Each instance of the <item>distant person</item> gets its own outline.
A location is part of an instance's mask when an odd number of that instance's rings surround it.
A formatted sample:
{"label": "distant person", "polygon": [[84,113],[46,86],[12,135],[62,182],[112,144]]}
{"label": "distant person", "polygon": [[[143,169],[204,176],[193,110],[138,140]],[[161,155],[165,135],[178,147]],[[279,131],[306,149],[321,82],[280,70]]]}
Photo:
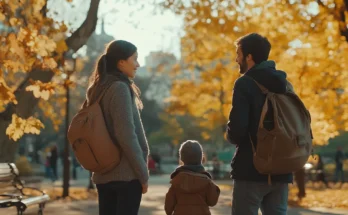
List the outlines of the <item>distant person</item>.
{"label": "distant person", "polygon": [[151,155],[149,155],[148,162],[148,167],[151,174],[154,173],[156,173],[156,163]]}
{"label": "distant person", "polygon": [[57,166],[58,154],[58,149],[56,145],[53,145],[50,152],[49,163],[50,167],[52,171],[53,176],[51,177],[53,177],[53,181],[57,180],[58,178]]}
{"label": "distant person", "polygon": [[167,215],[211,215],[209,208],[217,204],[220,193],[219,187],[213,182],[210,174],[205,169],[202,164],[203,154],[202,146],[197,141],[189,140],[181,144],[179,151],[180,159],[183,165],[179,166],[171,175],[171,185],[165,199],[165,211]]}
{"label": "distant person", "polygon": [[143,106],[140,97],[140,91],[133,81],[139,67],[137,49],[135,45],[129,42],[122,40],[115,40],[108,44],[105,51],[98,60],[96,68],[90,78],[90,83],[87,92],[87,104],[93,104],[97,99],[101,97],[100,104],[104,116],[105,122],[111,138],[121,149],[121,160],[118,166],[108,172],[103,174],[94,172],[92,178],[98,190],[99,210],[100,215],[122,214],[127,215],[137,215],[139,210],[142,194],[147,193],[149,174],[147,164],[149,149],[139,111]]}
{"label": "distant person", "polygon": [[316,167],[317,173],[317,181],[320,181],[324,183],[327,189],[328,187],[329,189],[329,185],[327,179],[326,181],[326,176],[324,170],[324,163],[322,159],[321,155],[318,155],[318,162]]}
{"label": "distant person", "polygon": [[152,158],[156,164],[156,168],[159,170],[161,170],[161,157],[159,153],[157,152],[151,154]]}
{"label": "distant person", "polygon": [[50,162],[50,158],[51,154],[50,149],[46,148],[48,149],[45,149],[44,154],[43,153],[44,159],[45,173],[45,177],[50,179],[53,180],[52,167],[51,169]]}
{"label": "distant person", "polygon": [[344,177],[344,172],[343,165],[345,157],[343,152],[342,147],[338,147],[335,156],[335,161],[336,165],[335,172],[335,182],[337,183],[340,177],[341,182],[343,183],[345,182]]}
{"label": "distant person", "polygon": [[216,154],[214,154],[212,161],[213,171],[212,169],[213,178],[215,179],[219,179],[220,177],[220,162]]}

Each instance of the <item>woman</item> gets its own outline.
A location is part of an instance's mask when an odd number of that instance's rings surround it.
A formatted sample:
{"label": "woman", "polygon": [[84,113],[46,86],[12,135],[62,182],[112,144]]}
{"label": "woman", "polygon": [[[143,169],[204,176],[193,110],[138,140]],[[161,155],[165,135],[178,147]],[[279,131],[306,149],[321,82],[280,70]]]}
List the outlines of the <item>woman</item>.
{"label": "woman", "polygon": [[136,215],[138,212],[142,195],[147,192],[149,175],[147,165],[149,150],[139,112],[142,107],[142,103],[139,96],[140,92],[132,80],[135,76],[139,64],[137,60],[138,56],[137,49],[134,45],[126,41],[120,40],[110,42],[104,54],[99,59],[95,70],[91,76],[90,85],[87,91],[87,103],[91,104],[96,101],[99,96],[103,94],[100,103],[109,133],[114,142],[121,150],[121,160],[119,165],[109,172],[103,174],[97,173],[93,173],[92,179],[98,189],[99,209],[99,215]]}

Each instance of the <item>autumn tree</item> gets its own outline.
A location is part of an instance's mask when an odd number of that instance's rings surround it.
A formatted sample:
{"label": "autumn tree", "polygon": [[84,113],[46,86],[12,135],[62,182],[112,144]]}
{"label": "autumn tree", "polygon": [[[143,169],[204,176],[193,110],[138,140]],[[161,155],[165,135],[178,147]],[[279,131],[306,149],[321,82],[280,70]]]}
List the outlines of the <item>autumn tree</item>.
{"label": "autumn tree", "polygon": [[211,1],[204,0],[198,1],[189,1],[167,0],[161,5],[183,16],[185,34],[181,40],[183,64],[181,71],[185,73],[189,72],[194,75],[176,80],[173,84],[168,111],[174,115],[181,115],[187,113],[195,117],[201,128],[210,130],[202,134],[206,139],[215,138],[217,143],[224,143],[223,134],[231,106],[231,101],[234,81],[239,77],[238,66],[235,62],[235,48],[234,41],[241,36],[253,32],[257,32],[267,37],[273,45],[270,58],[278,63],[277,68],[286,71],[289,79],[312,114],[312,125],[316,144],[325,144],[329,138],[334,137],[341,130],[348,130],[348,100],[347,89],[348,78],[347,74],[348,47],[344,33],[342,22],[337,21],[335,17],[329,9],[325,10],[320,7],[318,11],[310,3],[300,6],[295,0],[293,8],[281,1],[227,1],[223,0]]}
{"label": "autumn tree", "polygon": [[[286,1],[291,7],[299,12],[305,13],[304,15],[311,17],[307,20],[310,21],[313,29],[319,29],[316,27],[320,26],[325,25],[325,21],[328,17],[331,23],[338,25],[336,29],[338,34],[340,34],[344,40],[348,41],[348,0],[328,0],[330,1],[317,0],[313,1],[309,0],[302,0],[298,1]],[[310,12],[302,10],[305,8],[309,9]]]}
{"label": "autumn tree", "polygon": [[46,100],[66,83],[53,79],[55,77],[61,77],[64,73],[64,56],[67,51],[75,52],[83,46],[95,29],[97,21],[97,16],[100,0],[91,0],[89,4],[89,9],[85,18],[81,25],[73,32],[68,32],[68,29],[64,22],[58,22],[47,15],[47,0],[38,0],[34,1],[28,0],[6,0],[0,2],[0,22],[5,28],[1,31],[0,64],[0,106],[1,110],[0,119],[0,131],[3,135],[0,136],[0,162],[13,162],[15,153],[17,150],[18,144],[13,143],[26,133],[31,133],[38,134],[44,126],[40,121],[33,116],[34,109],[40,99]]}

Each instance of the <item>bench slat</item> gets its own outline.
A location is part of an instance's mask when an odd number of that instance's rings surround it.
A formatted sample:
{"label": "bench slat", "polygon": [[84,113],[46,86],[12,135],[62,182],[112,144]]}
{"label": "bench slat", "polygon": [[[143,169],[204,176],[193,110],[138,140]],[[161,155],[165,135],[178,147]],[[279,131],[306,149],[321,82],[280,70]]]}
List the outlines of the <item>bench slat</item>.
{"label": "bench slat", "polygon": [[11,169],[9,168],[5,169],[0,169],[0,178],[1,176],[2,175],[7,175],[11,174]]}
{"label": "bench slat", "polygon": [[22,200],[21,202],[26,205],[29,206],[34,204],[38,204],[46,202],[50,200],[50,198],[46,193],[45,195],[32,197],[27,198]]}
{"label": "bench slat", "polygon": [[[14,196],[20,195],[22,194],[18,193],[13,193],[15,191],[18,192],[18,190],[13,187],[12,183],[15,178],[15,174],[14,176],[13,171],[16,175],[20,174],[15,164],[13,163],[10,164],[6,163],[0,163],[0,193],[4,194],[8,193],[8,194],[12,193]],[[44,203],[50,200],[50,199],[49,195],[45,194],[44,195],[36,196],[26,196],[21,200],[14,198],[1,197],[0,200],[0,207],[6,207],[17,206],[23,207],[24,211],[26,207],[31,205]],[[9,188],[13,188],[10,191]]]}
{"label": "bench slat", "polygon": [[[5,163],[0,163],[0,178],[1,176],[1,175],[6,174],[4,175],[11,174],[12,172],[12,171],[9,165],[9,164]],[[17,174],[18,176],[19,172],[15,164],[13,163],[10,164],[13,169],[16,174]]]}
{"label": "bench slat", "polygon": [[0,183],[3,182],[9,182],[13,180],[14,178],[14,176],[12,175],[0,175]]}
{"label": "bench slat", "polygon": [[13,199],[11,198],[7,199],[0,199],[0,204],[10,202],[19,202],[19,200],[14,198]]}
{"label": "bench slat", "polygon": [[12,184],[12,181],[10,180],[6,181],[0,181],[0,189],[10,187],[14,188]]}
{"label": "bench slat", "polygon": [[8,163],[0,163],[0,169],[4,169],[9,168],[9,167]]}

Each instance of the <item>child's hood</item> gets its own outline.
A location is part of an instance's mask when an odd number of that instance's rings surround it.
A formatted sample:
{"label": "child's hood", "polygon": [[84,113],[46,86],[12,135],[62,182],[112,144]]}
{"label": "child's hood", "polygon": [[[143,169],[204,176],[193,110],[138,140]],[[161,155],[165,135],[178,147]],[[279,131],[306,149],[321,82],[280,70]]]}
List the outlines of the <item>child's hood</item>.
{"label": "child's hood", "polygon": [[184,171],[185,172],[179,172],[171,181],[172,186],[179,191],[186,193],[196,193],[204,189],[211,183],[211,179],[205,174],[192,172],[188,172]]}

